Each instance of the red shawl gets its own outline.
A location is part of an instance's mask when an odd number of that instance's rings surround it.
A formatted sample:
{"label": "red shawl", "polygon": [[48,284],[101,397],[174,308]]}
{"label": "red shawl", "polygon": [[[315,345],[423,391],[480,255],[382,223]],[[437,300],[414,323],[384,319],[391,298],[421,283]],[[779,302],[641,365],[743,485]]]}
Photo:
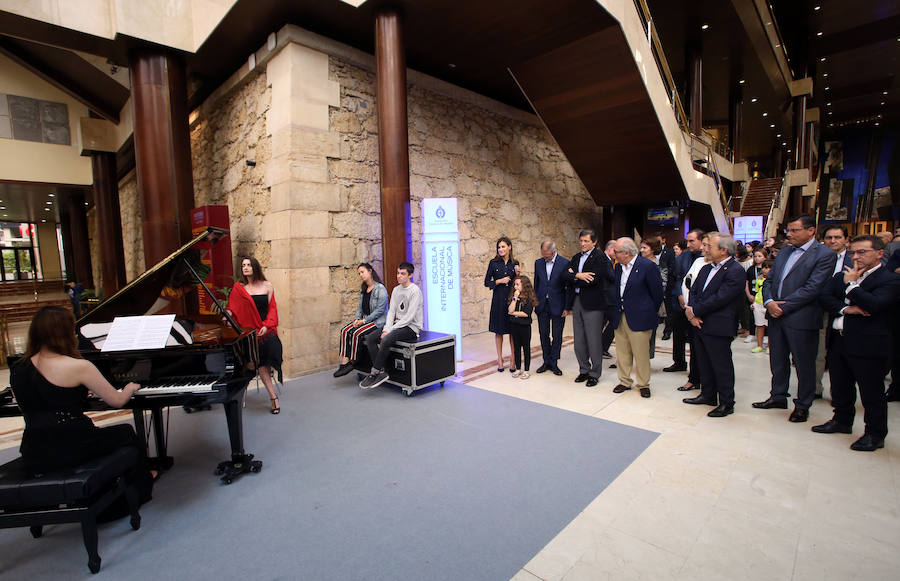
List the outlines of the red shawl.
{"label": "red shawl", "polygon": [[267,319],[262,321],[253,299],[241,283],[236,283],[229,294],[226,308],[231,311],[237,323],[244,329],[254,328],[258,330],[265,326],[267,330],[263,337],[277,332],[278,319],[277,308],[274,293],[269,301]]}

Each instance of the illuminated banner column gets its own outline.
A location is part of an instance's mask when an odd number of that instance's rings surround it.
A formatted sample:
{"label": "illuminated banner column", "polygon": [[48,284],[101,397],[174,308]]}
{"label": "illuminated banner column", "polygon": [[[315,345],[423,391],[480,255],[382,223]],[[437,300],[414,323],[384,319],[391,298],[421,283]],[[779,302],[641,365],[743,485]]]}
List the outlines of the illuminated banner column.
{"label": "illuminated banner column", "polygon": [[424,268],[423,278],[425,282],[425,325],[427,330],[456,335],[456,359],[461,361],[461,306],[459,244],[457,202],[457,198],[431,198],[422,200],[421,214],[422,218],[423,244],[422,252]]}

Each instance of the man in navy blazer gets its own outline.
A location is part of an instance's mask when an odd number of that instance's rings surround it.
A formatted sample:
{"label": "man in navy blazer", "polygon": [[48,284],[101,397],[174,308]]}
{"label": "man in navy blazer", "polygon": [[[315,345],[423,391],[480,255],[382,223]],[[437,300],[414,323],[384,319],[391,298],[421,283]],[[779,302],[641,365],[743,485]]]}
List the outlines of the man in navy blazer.
{"label": "man in navy blazer", "polygon": [[538,300],[535,310],[537,317],[543,357],[543,364],[535,371],[540,374],[550,370],[556,375],[563,375],[558,366],[565,323],[565,318],[569,313],[570,294],[571,290],[566,274],[570,261],[558,255],[556,244],[549,239],[540,244],[541,257],[535,261],[534,290]]}
{"label": "man in navy blazer", "polygon": [[570,308],[572,312],[574,333],[574,348],[579,367],[579,373],[574,382],[586,382],[587,387],[596,386],[601,375],[603,348],[602,336],[604,316],[608,308],[607,289],[613,282],[613,271],[611,263],[605,253],[596,247],[596,233],[589,229],[582,229],[579,234],[579,243],[582,251],[573,257],[566,272],[568,280],[574,291],[571,297]]}
{"label": "man in navy blazer", "polygon": [[632,388],[635,381],[631,376],[632,362],[636,371],[636,383],[642,397],[649,398],[651,394],[649,386],[650,376],[650,340],[652,331],[658,324],[658,310],[664,295],[663,283],[658,266],[653,262],[638,255],[638,249],[633,239],[624,237],[616,241],[616,254],[618,261],[615,270],[615,284],[619,291],[618,309],[614,318],[618,378],[619,384],[613,389],[614,393],[621,393]]}
{"label": "man in navy blazer", "polygon": [[801,214],[789,220],[786,234],[789,245],[777,255],[774,267],[762,287],[763,300],[767,313],[772,378],[770,396],[767,400],[753,403],[753,407],[760,409],[787,408],[787,402],[792,356],[795,365],[798,379],[798,397],[794,400],[795,408],[789,418],[791,422],[805,422],[815,396],[815,362],[818,345],[818,331],[823,324],[823,312],[818,300],[821,289],[833,272],[837,255],[830,249],[815,240],[815,219],[808,214]]}
{"label": "man in navy blazer", "polygon": [[712,417],[723,417],[733,413],[735,375],[731,347],[738,325],[738,297],[742,296],[746,283],[746,271],[734,258],[737,246],[735,240],[728,234],[711,231],[705,244],[710,262],[701,268],[690,290],[688,306],[685,311],[688,320],[695,328],[693,345],[703,381],[700,396],[683,399],[684,403],[718,406],[706,415]]}
{"label": "man in navy blazer", "polygon": [[828,335],[828,360],[834,417],[826,423],[812,428],[817,433],[851,433],[855,414],[856,390],[854,383],[858,386],[865,413],[865,432],[850,448],[860,451],[873,451],[883,446],[888,427],[887,418],[887,400],[884,390],[884,368],[892,353],[891,328],[891,312],[896,309],[900,295],[900,276],[890,271],[881,264],[884,242],[876,236],[860,236],[853,239],[848,253],[853,256],[854,265],[835,275],[820,296],[820,301],[830,316]]}
{"label": "man in navy blazer", "polygon": [[[847,229],[839,225],[829,225],[824,228],[822,234],[822,242],[836,253],[837,257],[832,276],[844,272],[845,267],[853,265],[851,257],[847,251],[849,240]],[[829,313],[825,312],[824,317],[825,323],[819,333],[819,340],[816,361],[816,399],[822,398],[824,391],[822,382],[826,366],[826,333]],[[827,284],[822,290],[826,290]]]}

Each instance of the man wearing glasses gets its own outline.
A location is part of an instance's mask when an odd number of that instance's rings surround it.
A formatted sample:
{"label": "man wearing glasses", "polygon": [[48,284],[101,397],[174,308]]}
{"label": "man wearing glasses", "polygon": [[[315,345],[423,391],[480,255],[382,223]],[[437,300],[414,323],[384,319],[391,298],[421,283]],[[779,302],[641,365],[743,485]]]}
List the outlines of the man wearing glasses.
{"label": "man wearing glasses", "polygon": [[770,396],[767,400],[751,404],[758,409],[787,409],[791,363],[793,356],[798,380],[798,397],[794,400],[795,408],[789,418],[790,422],[805,422],[815,396],[815,363],[818,346],[818,330],[823,326],[823,311],[818,301],[819,293],[834,271],[837,256],[832,250],[815,240],[815,220],[810,214],[801,214],[788,221],[786,234],[788,246],[777,256],[773,270],[763,284],[762,293],[769,323],[770,368],[772,373]]}
{"label": "man wearing glasses", "polygon": [[860,397],[865,411],[865,433],[851,445],[851,449],[861,451],[873,451],[884,446],[884,440],[887,433],[887,399],[884,392],[883,368],[891,354],[891,326],[889,314],[896,306],[900,293],[900,276],[883,267],[880,262],[884,252],[884,242],[877,236],[860,236],[853,239],[848,254],[852,256],[853,264],[834,276],[824,290],[820,299],[830,316],[828,344],[828,359],[834,415],[827,423],[811,428],[816,433],[851,433],[855,414],[856,394],[854,382],[859,386]]}

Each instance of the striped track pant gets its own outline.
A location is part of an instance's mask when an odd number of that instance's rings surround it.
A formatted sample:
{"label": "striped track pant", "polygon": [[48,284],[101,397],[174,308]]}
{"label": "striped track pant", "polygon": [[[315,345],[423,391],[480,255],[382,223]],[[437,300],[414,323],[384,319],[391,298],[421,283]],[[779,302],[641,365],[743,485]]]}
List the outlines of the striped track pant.
{"label": "striped track pant", "polygon": [[349,358],[351,360],[356,360],[358,349],[364,335],[376,328],[375,324],[370,322],[355,328],[352,325],[352,323],[348,324],[341,329],[340,356]]}

